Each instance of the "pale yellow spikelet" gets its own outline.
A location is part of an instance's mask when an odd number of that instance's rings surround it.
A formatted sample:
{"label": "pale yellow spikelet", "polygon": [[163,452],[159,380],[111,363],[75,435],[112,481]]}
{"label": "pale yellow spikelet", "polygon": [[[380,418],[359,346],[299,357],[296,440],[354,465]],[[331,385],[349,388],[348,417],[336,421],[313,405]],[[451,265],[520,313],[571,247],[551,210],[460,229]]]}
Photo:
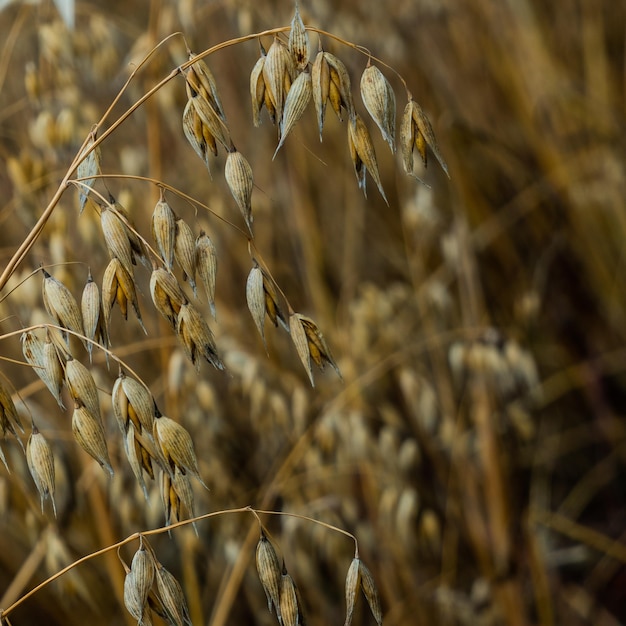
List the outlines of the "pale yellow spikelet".
{"label": "pale yellow spikelet", "polygon": [[253,222],[251,203],[251,199],[253,187],[253,175],[251,166],[242,154],[236,149],[228,153],[225,168],[225,178],[231,192],[243,216],[249,231],[252,232],[252,220]]}
{"label": "pale yellow spikelet", "polygon": [[301,623],[299,617],[300,609],[296,592],[296,587],[292,577],[283,567],[283,572],[281,576],[280,591],[280,607],[283,626],[296,626]]}
{"label": "pale yellow spikelet", "polygon": [[282,145],[290,131],[300,118],[304,112],[311,98],[312,90],[311,74],[307,71],[303,71],[298,76],[293,83],[284,103],[284,110],[282,119],[280,123],[280,140],[273,157],[274,158]]}
{"label": "pale yellow spikelet", "polygon": [[176,234],[176,217],[173,211],[162,194],[160,200],[157,202],[153,211],[151,223],[153,238],[164,262],[166,266],[170,271],[173,269],[174,257],[174,250]]}
{"label": "pale yellow spikelet", "polygon": [[118,258],[124,268],[132,278],[133,275],[133,262],[134,260],[130,242],[127,233],[127,228],[115,211],[106,207],[102,207],[100,215],[103,235],[111,258]]}
{"label": "pale yellow spikelet", "polygon": [[82,448],[113,476],[113,470],[110,462],[106,440],[101,420],[89,411],[87,407],[77,401],[75,407],[72,418],[72,431],[76,440]]}
{"label": "pale yellow spikelet", "polygon": [[152,273],[150,283],[150,291],[153,302],[156,308],[163,317],[169,322],[173,329],[176,329],[178,314],[182,305],[188,301],[180,287],[175,277],[169,272],[162,268],[155,268]]}
{"label": "pale yellow spikelet", "polygon": [[130,418],[136,426],[140,425],[142,429],[151,434],[152,432],[154,417],[154,401],[151,393],[142,384],[132,377],[126,376],[122,376],[122,386],[124,394],[127,397],[129,404],[128,410]]}
{"label": "pale yellow spikelet", "polygon": [[324,57],[329,67],[330,78],[329,93],[329,99],[334,110],[340,120],[342,119],[341,109],[344,107],[350,120],[355,113],[351,89],[351,81],[345,64],[336,56],[328,52],[324,52]]}
{"label": "pale yellow spikelet", "polygon": [[361,560],[359,562],[359,570],[362,589],[371,611],[378,625],[378,626],[382,626],[382,611],[378,594],[374,579],[370,571]]}
{"label": "pale yellow spikelet", "polygon": [[205,128],[202,129],[203,137],[210,142],[212,137],[219,142],[223,146],[225,150],[229,150],[232,144],[230,132],[225,120],[221,117],[212,104],[202,95],[192,91],[190,95],[190,101]]}
{"label": "pale yellow spikelet", "polygon": [[255,127],[260,126],[261,120],[260,116],[265,98],[265,83],[263,75],[263,68],[266,57],[265,50],[261,47],[261,55],[254,65],[250,75],[250,91],[253,119],[253,123]]}
{"label": "pale yellow spikelet", "polygon": [[319,368],[323,370],[325,363],[331,364],[341,379],[341,374],[338,367],[322,334],[317,325],[312,319],[301,314],[296,314],[304,330],[308,343],[309,353],[312,359]]}
{"label": "pale yellow spikelet", "polygon": [[395,135],[396,101],[394,92],[389,82],[378,67],[368,64],[361,77],[360,86],[361,96],[367,110],[379,128],[385,140],[394,154],[395,151]]}
{"label": "pale yellow spikelet", "polygon": [[136,433],[135,428],[132,422],[128,422],[127,429],[124,435],[124,447],[130,467],[141,488],[147,502],[149,497],[143,474],[142,452],[141,447],[136,437]]}
{"label": "pale yellow spikelet", "polygon": [[42,514],[43,512],[45,499],[49,497],[52,503],[54,514],[56,518],[56,507],[54,498],[55,488],[55,472],[54,459],[51,447],[33,423],[33,428],[26,447],[26,457],[29,470],[40,495]]}
{"label": "pale yellow spikelet", "polygon": [[346,609],[346,618],[343,626],[351,626],[353,617],[354,609],[356,604],[356,600],[361,584],[361,577],[359,565],[361,559],[353,558],[346,576],[345,585]]}
{"label": "pale yellow spikelet", "polygon": [[[189,68],[186,75],[187,84],[196,92],[201,94],[210,104],[222,120],[225,122],[226,118],[219,95],[216,81],[213,74],[206,63],[203,59],[197,59]],[[189,51],[189,60],[196,60],[196,55]]]}
{"label": "pale yellow spikelet", "polygon": [[378,169],[374,146],[371,137],[367,128],[361,117],[357,113],[350,120],[348,124],[348,140],[350,152],[359,186],[366,196],[366,171],[369,171],[386,203],[389,204],[383,189]]}
{"label": "pale yellow spikelet", "polygon": [[88,369],[79,361],[73,358],[69,358],[65,365],[65,381],[68,389],[73,400],[86,407],[90,414],[101,423],[101,415],[97,389],[94,379]]}
{"label": "pale yellow spikelet", "polygon": [[184,108],[182,119],[183,132],[188,141],[196,153],[203,161],[210,176],[211,174],[209,160],[209,147],[203,133],[202,123],[195,109],[191,100],[188,100]]}
{"label": "pale yellow spikelet", "polygon": [[[43,286],[43,300],[45,308],[57,324],[82,336],[83,328],[82,317],[78,303],[67,287],[57,279],[53,277],[44,269],[41,269],[44,275]],[[66,343],[70,341],[66,334]]]}
{"label": "pale yellow spikelet", "polygon": [[304,328],[299,316],[296,314],[291,314],[289,318],[290,335],[295,346],[298,354],[309,378],[312,387],[315,387],[314,382],[310,359],[310,355],[308,341]]}
{"label": "pale yellow spikelet", "polygon": [[217,272],[217,251],[214,244],[208,235],[202,230],[195,242],[195,264],[198,276],[204,287],[211,312],[214,319],[216,318],[215,296]]}
{"label": "pale yellow spikelet", "polygon": [[158,562],[155,574],[155,578],[157,586],[157,593],[167,618],[169,622],[177,626],[183,626],[183,624],[191,625],[191,621],[186,601],[181,587],[176,578]]}
{"label": "pale yellow spikelet", "polygon": [[202,485],[206,487],[200,476],[195,452],[190,434],[185,428],[167,416],[157,414],[155,419],[153,433],[155,439],[165,460],[172,472],[176,466],[189,472],[200,481]]}
{"label": "pale yellow spikelet", "polygon": [[63,363],[65,363],[66,358],[64,354],[54,342],[47,335],[43,348],[42,372],[45,376],[43,379],[52,394],[61,408],[65,408],[62,401],[61,392],[64,380]]}
{"label": "pale yellow spikelet", "polygon": [[83,185],[79,186],[79,198],[80,214],[83,211],[90,191],[94,184],[96,179],[92,177],[100,173],[100,165],[101,155],[99,145],[94,150],[92,147],[96,139],[96,133],[94,130],[90,135],[81,155],[85,155],[78,165],[76,173],[78,178],[85,178],[86,180],[82,181]]}
{"label": "pale yellow spikelet", "polygon": [[88,278],[82,293],[81,302],[81,312],[83,323],[83,329],[85,337],[89,340],[87,343],[87,349],[91,362],[93,347],[92,341],[96,341],[96,337],[99,327],[102,322],[101,310],[100,293],[97,285],[93,279],[89,270]]}
{"label": "pale yellow spikelet", "polygon": [[308,35],[299,12],[298,2],[296,2],[295,12],[291,22],[291,28],[288,41],[288,47],[294,61],[295,66],[298,71],[302,71],[307,67],[310,54],[310,48]]}
{"label": "pale yellow spikelet", "polygon": [[200,364],[198,358],[201,357],[216,368],[222,370],[224,366],[218,355],[213,334],[205,320],[191,303],[186,303],[181,306],[177,319],[176,332],[188,358],[199,369]]}
{"label": "pale yellow spikelet", "polygon": [[282,118],[284,102],[294,77],[295,69],[293,58],[283,43],[276,37],[268,50],[263,69],[263,73],[265,84],[266,94],[276,110],[275,117],[276,123],[280,123]]}
{"label": "pale yellow spikelet", "polygon": [[268,604],[268,608],[271,614],[273,606],[275,608],[279,623],[282,623],[280,602],[281,567],[275,549],[267,537],[263,529],[261,529],[261,535],[256,550],[256,564],[258,575],[266,595]]}
{"label": "pale yellow spikelet", "polygon": [[149,593],[152,587],[155,576],[155,560],[152,551],[145,548],[143,536],[139,548],[135,553],[131,562],[130,572],[133,574],[136,593],[143,610],[147,604]]}
{"label": "pale yellow spikelet", "polygon": [[108,335],[110,327],[110,318],[114,304],[117,303],[124,318],[127,319],[128,313],[128,305],[131,305],[140,324],[144,332],[148,333],[142,321],[134,279],[126,270],[116,256],[108,264],[103,277],[102,296],[104,326]]}
{"label": "pale yellow spikelet", "polygon": [[320,49],[316,56],[311,70],[312,90],[312,95],[316,111],[320,141],[322,141],[322,133],[325,116],[325,111],[327,103],[329,99],[331,78],[330,77],[330,67],[323,51]]}
{"label": "pale yellow spikelet", "polygon": [[189,283],[197,298],[197,292],[195,280],[196,270],[196,258],[195,239],[193,232],[189,226],[182,218],[177,218],[175,225],[174,257],[183,272],[183,276]]}
{"label": "pale yellow spikelet", "polygon": [[252,316],[254,322],[262,338],[264,346],[267,348],[264,332],[264,320],[266,312],[265,299],[265,292],[263,286],[263,277],[261,269],[256,264],[251,270],[248,276],[246,284],[246,298],[249,310]]}

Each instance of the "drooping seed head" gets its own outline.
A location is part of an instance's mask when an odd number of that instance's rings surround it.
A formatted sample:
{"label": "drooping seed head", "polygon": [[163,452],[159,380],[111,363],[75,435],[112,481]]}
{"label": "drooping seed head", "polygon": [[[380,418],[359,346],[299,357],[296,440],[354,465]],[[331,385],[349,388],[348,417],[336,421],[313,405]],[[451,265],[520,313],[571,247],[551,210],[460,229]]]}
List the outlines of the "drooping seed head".
{"label": "drooping seed head", "polygon": [[275,549],[262,530],[260,539],[257,545],[256,554],[256,564],[259,577],[267,598],[268,604],[268,610],[272,613],[272,607],[275,607],[279,623],[282,623],[280,603],[281,568]]}
{"label": "drooping seed head", "polygon": [[174,257],[183,272],[183,277],[188,280],[196,298],[197,294],[195,279],[196,269],[195,238],[190,227],[182,218],[177,218],[175,227]]}
{"label": "drooping seed head", "polygon": [[298,71],[302,71],[307,67],[310,54],[310,48],[308,35],[301,17],[299,11],[298,3],[296,2],[295,12],[291,22],[291,28],[288,41],[288,47],[294,62],[295,66]]}
{"label": "drooping seed head", "polygon": [[204,287],[213,318],[216,318],[215,297],[217,270],[217,251],[212,241],[204,231],[202,230],[195,243],[195,263],[198,275]]}
{"label": "drooping seed head", "polygon": [[[43,283],[43,297],[44,307],[58,325],[82,336],[83,324],[80,309],[74,297],[66,286],[43,269],[44,278]],[[69,342],[69,337],[66,336],[66,342]]]}
{"label": "drooping seed head", "polygon": [[77,401],[75,407],[72,418],[72,430],[74,437],[79,445],[105,469],[113,476],[113,471],[109,457],[106,439],[101,420],[91,413],[84,405]]}
{"label": "drooping seed head", "polygon": [[51,500],[55,517],[56,517],[56,507],[54,498],[55,488],[55,470],[53,453],[48,443],[44,437],[34,425],[26,447],[26,457],[29,470],[40,495],[42,514],[45,500],[48,496]]}
{"label": "drooping seed head", "polygon": [[379,69],[373,65],[368,65],[361,77],[360,86],[361,96],[367,110],[379,128],[392,153],[395,153],[395,135],[396,101],[394,92],[389,82]]}
{"label": "drooping seed head", "polygon": [[96,385],[94,380],[88,369],[79,361],[73,358],[69,358],[65,366],[65,382],[73,400],[78,402],[85,407],[94,418],[101,424],[101,418],[100,407]]}
{"label": "drooping seed head", "polygon": [[153,211],[151,223],[153,238],[164,262],[166,266],[170,271],[173,269],[174,257],[174,250],[176,234],[176,217],[173,211],[163,197],[156,204]]}
{"label": "drooping seed head", "polygon": [[300,118],[304,112],[311,98],[312,90],[311,74],[307,71],[302,71],[294,81],[288,94],[285,101],[283,116],[280,123],[280,139],[273,158],[283,144],[290,131]]}
{"label": "drooping seed head", "polygon": [[188,358],[199,370],[199,364],[198,357],[203,357],[206,361],[217,369],[225,369],[217,353],[217,349],[212,331],[204,319],[197,310],[191,303],[186,303],[181,306],[177,319],[176,332]]}
{"label": "drooping seed head", "polygon": [[246,224],[250,232],[252,232],[252,220],[253,222],[251,203],[251,199],[253,187],[253,175],[251,166],[239,151],[235,150],[228,154],[225,166],[225,178],[231,192],[244,218]]}

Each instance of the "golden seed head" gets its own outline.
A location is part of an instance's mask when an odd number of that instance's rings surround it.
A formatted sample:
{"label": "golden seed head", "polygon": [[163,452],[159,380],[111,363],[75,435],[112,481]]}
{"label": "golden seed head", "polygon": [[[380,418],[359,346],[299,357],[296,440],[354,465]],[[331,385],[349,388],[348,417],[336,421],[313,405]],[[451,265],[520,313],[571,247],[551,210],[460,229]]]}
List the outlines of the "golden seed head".
{"label": "golden seed head", "polygon": [[275,110],[275,119],[278,124],[282,120],[283,106],[288,92],[294,79],[295,69],[293,57],[283,43],[277,38],[275,38],[268,51],[262,71],[265,84],[265,95],[272,105]]}
{"label": "golden seed head", "polygon": [[177,218],[175,225],[174,257],[183,272],[183,276],[189,283],[192,288],[194,294],[197,298],[197,293],[195,280],[196,268],[195,238],[190,227],[182,218]]}
{"label": "golden seed head", "polygon": [[361,96],[367,110],[374,120],[393,153],[395,152],[395,136],[396,102],[394,91],[386,78],[376,66],[370,64],[364,71],[361,77],[360,86]]}
{"label": "golden seed head", "polygon": [[173,329],[176,329],[178,314],[182,306],[187,300],[174,275],[162,268],[156,268],[152,273],[150,283],[150,290],[152,299],[156,308],[161,314],[170,324]]}
{"label": "golden seed head", "polygon": [[281,576],[280,591],[279,595],[280,601],[280,607],[283,626],[296,626],[301,622],[299,618],[300,612],[296,591],[296,587],[292,577],[284,570]]}
{"label": "golden seed head", "polygon": [[224,366],[217,353],[217,349],[213,334],[205,320],[191,303],[186,303],[181,306],[177,319],[176,331],[187,356],[194,365],[199,369],[199,364],[198,357],[203,357],[208,363],[221,370]]}
{"label": "golden seed head", "polygon": [[253,175],[251,167],[248,162],[239,151],[235,150],[228,153],[224,172],[226,181],[233,196],[243,216],[249,230],[252,232],[252,216],[251,199],[253,187]]}
{"label": "golden seed head", "polygon": [[113,476],[113,470],[110,462],[106,440],[101,420],[89,411],[87,407],[80,403],[76,402],[72,418],[72,431],[78,444],[104,468]]}
{"label": "golden seed head", "polygon": [[322,131],[324,122],[326,105],[329,98],[330,88],[330,67],[323,51],[321,49],[317,54],[313,64],[311,72],[312,86],[312,94],[317,116],[320,141],[322,141]]}
{"label": "golden seed head", "polygon": [[351,81],[345,64],[336,56],[328,52],[324,52],[324,57],[328,65],[330,77],[329,88],[329,99],[334,110],[340,120],[342,120],[341,108],[344,108],[348,114],[348,119],[352,119],[355,113],[351,89]]}
{"label": "golden seed head", "polygon": [[[211,174],[210,170],[208,154],[209,147],[203,133],[202,123],[195,109],[191,100],[188,100],[183,111],[182,121],[183,131],[188,141],[196,153],[202,160],[205,164],[207,171]],[[211,150],[215,153],[216,149],[211,146]]]}
{"label": "golden seed head", "polygon": [[148,596],[154,580],[155,574],[155,566],[153,553],[145,548],[143,544],[145,540],[142,538],[140,547],[134,555],[131,563],[130,572],[134,577],[135,590],[142,609],[147,605]]}
{"label": "golden seed head", "polygon": [[126,226],[116,211],[106,207],[102,207],[100,215],[103,235],[111,258],[117,257],[126,271],[132,277],[134,273],[133,270],[134,258]]}
{"label": "golden seed head", "polygon": [[256,62],[251,72],[250,79],[250,91],[254,126],[259,127],[261,122],[260,115],[265,98],[265,84],[263,74],[263,67],[265,62],[266,56],[263,50],[262,54]]}
{"label": "golden seed head", "polygon": [[188,608],[180,585],[174,576],[159,563],[156,568],[155,577],[157,585],[157,593],[169,622],[181,626],[185,623],[191,624]]}
{"label": "golden seed head", "polygon": [[203,230],[195,241],[195,264],[198,276],[204,287],[212,314],[214,318],[216,317],[215,296],[217,269],[217,252],[215,246],[212,241]]}
{"label": "golden seed head", "polygon": [[27,465],[40,495],[41,503],[41,509],[43,514],[44,501],[48,496],[51,500],[55,516],[56,518],[56,507],[54,499],[55,487],[55,470],[53,453],[48,443],[44,437],[34,425],[32,432],[27,443],[26,451]]}
{"label": "golden seed head", "polygon": [[291,28],[288,43],[288,47],[295,64],[297,70],[302,71],[307,67],[310,54],[310,48],[308,35],[299,12],[298,4],[296,3],[295,12],[291,22]]}
{"label": "golden seed head", "polygon": [[100,292],[90,273],[82,293],[81,302],[81,311],[84,335],[90,340],[87,344],[87,349],[91,360],[92,356],[93,346],[92,341],[97,341],[97,335],[100,327],[103,323],[101,312]]}
{"label": "golden seed head", "polygon": [[[74,297],[66,286],[58,280],[50,275],[44,268],[43,293],[43,301],[45,309],[55,321],[56,324],[81,335],[83,331],[83,324],[80,309],[77,302]],[[70,339],[66,336],[66,343]]]}
{"label": "golden seed head", "polygon": [[164,199],[160,199],[156,204],[152,216],[151,224],[153,238],[164,262],[166,266],[170,271],[173,269],[175,240],[176,236],[176,218],[174,213],[169,205]]}
{"label": "golden seed head", "polygon": [[312,90],[311,74],[307,71],[303,71],[298,76],[293,83],[284,103],[284,112],[279,126],[280,138],[279,143],[274,154],[274,158],[282,145],[290,131],[300,118],[304,112],[311,98]]}
{"label": "golden seed head", "polygon": [[101,418],[100,407],[96,385],[94,380],[88,369],[79,361],[73,358],[69,358],[65,366],[65,381],[71,396],[73,400],[77,401],[87,409],[91,415],[101,423]]}
{"label": "golden seed head", "polygon": [[260,539],[257,545],[256,554],[256,564],[259,577],[267,598],[269,611],[272,612],[272,606],[275,607],[279,623],[282,621],[280,603],[281,568],[275,549],[262,530]]}
{"label": "golden seed head", "polygon": [[344,626],[351,626],[356,600],[361,583],[361,577],[359,565],[361,560],[355,557],[352,561],[346,576],[345,586],[346,606],[346,617]]}
{"label": "golden seed head", "polygon": [[265,300],[265,292],[263,286],[263,275],[261,270],[256,264],[251,270],[248,276],[246,286],[246,298],[248,306],[254,322],[262,338],[264,346],[267,348],[264,333],[264,320],[266,311]]}

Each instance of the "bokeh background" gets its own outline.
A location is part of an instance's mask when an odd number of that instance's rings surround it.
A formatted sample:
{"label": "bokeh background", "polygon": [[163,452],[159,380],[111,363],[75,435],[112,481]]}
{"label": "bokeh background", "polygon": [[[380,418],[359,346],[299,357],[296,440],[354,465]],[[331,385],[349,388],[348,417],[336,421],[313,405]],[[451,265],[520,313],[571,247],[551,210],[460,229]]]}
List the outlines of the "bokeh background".
{"label": "bokeh background", "polygon": [[[357,96],[367,56],[324,35],[320,42],[349,68],[357,108],[371,128],[388,207],[369,178],[367,200],[358,188],[348,151],[347,126],[328,111],[321,144],[312,104],[272,162],[278,134],[264,112],[260,129],[252,126],[248,76],[260,52],[256,40],[223,49],[206,59],[216,78],[235,144],[254,168],[254,244],[294,309],[315,319],[332,349],[344,381],[328,367],[311,388],[288,335],[267,325],[268,356],[246,307],[245,284],[251,263],[240,215],[223,179],[224,153],[211,161],[212,179],[185,140],[180,122],[186,96],[182,77],[170,82],[102,145],[102,173],[141,175],[164,181],[211,207],[211,213],[169,194],[172,208],[197,231],[206,230],[218,248],[217,323],[211,322],[227,372],[203,365],[197,374],[150,303],[147,270],[136,269],[147,337],[131,315],[126,323],[115,311],[112,347],[149,385],[163,413],[181,422],[192,433],[202,475],[211,491],[194,484],[196,513],[250,506],[311,517],[354,533],[379,589],[386,625],[614,625],[626,622],[626,429],[625,165],[626,5],[605,0],[490,0],[300,1],[304,22],[366,48],[398,73],[431,119],[451,179],[433,159],[416,172],[425,184],[405,175],[399,154],[392,155]],[[290,24],[294,5],[270,0],[78,2],[70,31],[51,2],[12,2],[0,11],[0,255],[4,266],[48,203],[82,141],[145,54],[163,38],[180,30],[195,53],[228,39]],[[0,466],[0,606],[5,608],[62,566],[138,531],[164,525],[158,485],[151,485],[147,504],[133,479],[111,409],[110,391],[118,372],[96,353],[92,370],[98,384],[115,476],[112,480],[72,441],[70,422],[29,367],[5,361],[0,370],[27,425],[31,414],[55,451],[57,519],[48,502],[43,513],[20,446],[9,436],[2,444],[11,472]],[[194,624],[273,624],[254,565],[258,523],[248,514],[226,514],[151,541],[159,558],[183,585]],[[76,191],[68,189],[40,238],[1,295],[2,333],[44,321],[40,275],[28,276],[43,262],[78,296],[90,270],[99,283],[108,259],[95,211],[78,214]],[[300,589],[308,624],[341,624],[345,617],[344,581],[355,547],[346,536],[307,520],[265,515],[262,520]],[[10,617],[12,624],[133,624],[122,603],[124,573],[115,553],[77,567],[24,602]],[[178,35],[160,47],[114,107],[110,122],[187,57]],[[95,186],[123,204],[147,239],[158,187],[133,180],[112,178]],[[400,117],[407,93],[396,73],[379,64],[395,89]],[[3,339],[2,358],[23,361],[18,338]],[[364,598],[360,598],[353,624],[374,624]],[[311,33],[312,55],[318,50],[318,35]]]}

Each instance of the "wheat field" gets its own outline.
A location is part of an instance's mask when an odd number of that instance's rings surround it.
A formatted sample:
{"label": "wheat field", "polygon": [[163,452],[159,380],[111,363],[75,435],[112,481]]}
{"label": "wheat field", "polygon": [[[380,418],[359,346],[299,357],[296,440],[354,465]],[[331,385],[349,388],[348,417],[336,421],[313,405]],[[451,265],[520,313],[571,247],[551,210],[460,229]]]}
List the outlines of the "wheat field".
{"label": "wheat field", "polygon": [[16,2],[0,5],[0,451],[0,624],[37,624],[270,624],[611,626],[626,623],[626,426],[626,291],[622,287],[626,226],[626,6],[604,0],[523,0],[301,1],[297,4],[265,0]]}

